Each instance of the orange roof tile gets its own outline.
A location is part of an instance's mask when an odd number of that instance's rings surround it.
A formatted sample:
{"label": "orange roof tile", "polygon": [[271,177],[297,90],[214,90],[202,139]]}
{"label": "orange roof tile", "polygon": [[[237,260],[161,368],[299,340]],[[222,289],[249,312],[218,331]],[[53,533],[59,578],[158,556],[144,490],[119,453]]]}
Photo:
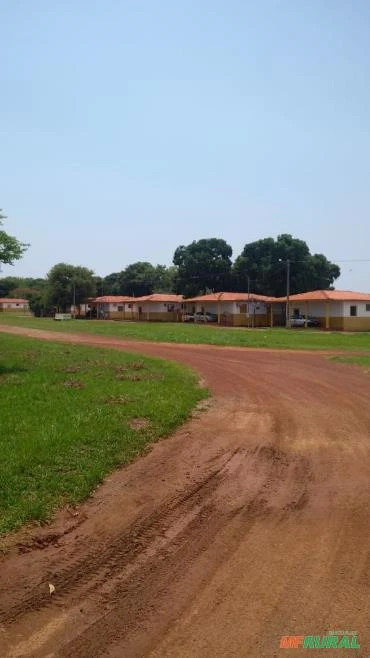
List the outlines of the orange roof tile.
{"label": "orange roof tile", "polygon": [[[335,290],[316,290],[292,295],[289,296],[289,300],[298,302],[313,301],[363,301],[370,302],[370,293]],[[271,301],[278,302],[286,302],[286,297],[272,299]]]}
{"label": "orange roof tile", "polygon": [[89,302],[91,303],[95,303],[93,302],[102,303],[119,303],[130,302],[134,301],[134,297],[124,296],[106,295],[108,296],[101,296],[94,299]]}
{"label": "orange roof tile", "polygon": [[135,299],[135,301],[146,302],[160,302],[181,303],[183,300],[183,296],[181,295],[162,293],[155,294],[139,297]]}
{"label": "orange roof tile", "polygon": [[270,300],[270,298],[264,295],[260,295],[252,292],[248,293],[240,292],[217,292],[190,298],[183,301],[188,302],[225,302],[229,301],[234,302],[247,302],[248,300],[253,301],[261,301],[266,302]]}
{"label": "orange roof tile", "polygon": [[28,300],[19,298],[0,298],[0,303],[18,303],[27,304],[28,302]]}

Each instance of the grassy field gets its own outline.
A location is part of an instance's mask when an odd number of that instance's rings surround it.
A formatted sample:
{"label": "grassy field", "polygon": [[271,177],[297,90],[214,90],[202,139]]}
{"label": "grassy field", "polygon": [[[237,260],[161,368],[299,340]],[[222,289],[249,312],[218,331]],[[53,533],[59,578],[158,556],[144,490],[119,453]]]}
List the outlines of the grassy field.
{"label": "grassy field", "polygon": [[183,366],[155,359],[141,358],[116,351],[42,342],[3,334],[0,338],[0,535],[33,520],[42,521],[48,518],[53,510],[65,504],[74,504],[85,498],[107,473],[119,465],[126,464],[145,449],[147,444],[169,434],[186,419],[198,401],[207,396],[207,392],[197,385],[196,376]]}
{"label": "grassy field", "polygon": [[368,373],[370,373],[370,356],[335,356],[330,359],[337,362],[351,365],[358,366],[364,369]]}
{"label": "grassy field", "polygon": [[4,313],[0,315],[0,324],[78,333],[82,332],[105,336],[118,337],[123,339],[144,340],[160,342],[207,344],[252,347],[259,348],[264,347],[284,349],[329,350],[360,351],[370,351],[370,333],[344,333],[305,329],[291,329],[287,330],[284,328],[264,329],[227,328],[208,325],[164,323],[127,322],[76,320],[57,322],[51,319],[45,319],[11,316]]}

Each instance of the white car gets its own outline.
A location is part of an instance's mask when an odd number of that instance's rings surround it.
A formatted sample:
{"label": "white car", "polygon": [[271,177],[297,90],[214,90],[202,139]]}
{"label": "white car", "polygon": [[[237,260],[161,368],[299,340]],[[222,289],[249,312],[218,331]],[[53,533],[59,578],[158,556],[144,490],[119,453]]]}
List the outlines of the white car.
{"label": "white car", "polygon": [[319,327],[321,322],[317,319],[309,316],[306,321],[306,317],[303,315],[299,315],[297,316],[292,316],[290,319],[290,326],[293,327],[303,327],[307,325],[307,327]]}
{"label": "white car", "polygon": [[298,316],[291,316],[290,319],[289,323],[291,327],[304,327],[305,325],[305,320],[304,316],[300,315]]}

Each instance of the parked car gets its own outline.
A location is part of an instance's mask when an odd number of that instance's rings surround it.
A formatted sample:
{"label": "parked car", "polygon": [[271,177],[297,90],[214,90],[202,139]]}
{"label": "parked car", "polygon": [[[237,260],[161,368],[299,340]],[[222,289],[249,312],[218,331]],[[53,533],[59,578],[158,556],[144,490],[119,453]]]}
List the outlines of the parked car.
{"label": "parked car", "polygon": [[320,321],[317,319],[309,316],[306,323],[306,316],[304,315],[294,315],[296,316],[291,316],[290,321],[290,326],[293,327],[303,327],[307,325],[309,327],[320,326]]}
{"label": "parked car", "polygon": [[212,313],[208,312],[202,313],[204,312],[196,312],[194,317],[194,321],[197,322],[217,322],[218,318],[217,314]]}
{"label": "parked car", "polygon": [[289,322],[291,327],[304,327],[305,325],[305,320],[304,316],[300,315],[290,316],[290,322]]}
{"label": "parked car", "polygon": [[311,317],[309,316],[307,320],[307,326],[314,327],[316,326],[317,327],[321,325],[321,321],[316,318]]}
{"label": "parked car", "polygon": [[183,316],[183,321],[186,322],[194,322],[194,314],[192,313],[185,313]]}

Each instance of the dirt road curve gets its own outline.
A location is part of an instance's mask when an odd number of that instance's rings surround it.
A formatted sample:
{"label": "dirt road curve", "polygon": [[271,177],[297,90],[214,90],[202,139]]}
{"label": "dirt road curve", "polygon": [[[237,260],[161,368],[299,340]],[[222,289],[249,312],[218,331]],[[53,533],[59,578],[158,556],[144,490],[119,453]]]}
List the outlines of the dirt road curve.
{"label": "dirt road curve", "polygon": [[[207,658],[230,657],[267,658],[291,654],[278,646],[282,635],[322,635],[333,629],[357,631],[361,649],[354,651],[315,650],[313,656],[370,656],[369,609],[370,579],[370,377],[354,368],[330,362],[321,355],[126,342],[91,336],[69,336],[52,333],[49,338],[104,345],[178,360],[197,368],[215,394],[208,410],[198,414],[173,437],[156,445],[148,455],[110,478],[75,517],[66,511],[48,528],[21,534],[0,567],[0,656],[11,658],[100,658]],[[46,337],[45,332],[25,330],[21,333]],[[295,649],[294,656],[307,655],[307,650]],[[49,595],[48,583],[55,585],[55,594]]]}

